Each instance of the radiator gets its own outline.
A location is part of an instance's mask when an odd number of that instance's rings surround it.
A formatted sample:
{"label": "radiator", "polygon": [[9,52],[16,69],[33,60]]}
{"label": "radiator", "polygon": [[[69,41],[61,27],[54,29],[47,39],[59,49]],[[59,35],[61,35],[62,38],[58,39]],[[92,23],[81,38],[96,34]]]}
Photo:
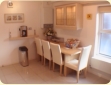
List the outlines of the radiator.
{"label": "radiator", "polygon": [[91,62],[91,67],[106,73],[109,74],[111,74],[111,60],[110,62],[106,62],[103,60],[92,57]]}

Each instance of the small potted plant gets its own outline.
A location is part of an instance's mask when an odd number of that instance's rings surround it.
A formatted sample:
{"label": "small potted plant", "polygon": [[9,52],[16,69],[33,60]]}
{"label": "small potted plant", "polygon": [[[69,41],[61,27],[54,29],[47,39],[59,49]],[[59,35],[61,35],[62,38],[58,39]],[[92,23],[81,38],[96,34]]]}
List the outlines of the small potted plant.
{"label": "small potted plant", "polygon": [[45,37],[46,35],[47,40],[51,40],[52,38],[56,36],[56,33],[53,29],[49,28],[44,32]]}

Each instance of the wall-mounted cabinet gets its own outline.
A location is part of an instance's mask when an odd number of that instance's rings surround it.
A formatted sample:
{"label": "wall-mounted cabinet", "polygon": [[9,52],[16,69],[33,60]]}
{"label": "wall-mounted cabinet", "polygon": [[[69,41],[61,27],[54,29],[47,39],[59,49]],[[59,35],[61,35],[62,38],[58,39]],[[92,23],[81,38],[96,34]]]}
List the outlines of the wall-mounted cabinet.
{"label": "wall-mounted cabinet", "polygon": [[54,27],[57,28],[66,29],[70,29],[77,30],[82,29],[83,14],[83,8],[81,4],[71,4],[67,5],[61,5],[54,7]]}

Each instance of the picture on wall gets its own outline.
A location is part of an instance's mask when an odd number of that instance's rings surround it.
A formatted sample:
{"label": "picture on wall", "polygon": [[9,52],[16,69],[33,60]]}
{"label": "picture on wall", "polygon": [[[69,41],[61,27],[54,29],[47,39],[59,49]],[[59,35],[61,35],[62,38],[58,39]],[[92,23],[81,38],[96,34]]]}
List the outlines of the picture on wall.
{"label": "picture on wall", "polygon": [[5,23],[19,23],[24,22],[24,14],[22,13],[16,13],[12,14],[4,14],[4,19]]}

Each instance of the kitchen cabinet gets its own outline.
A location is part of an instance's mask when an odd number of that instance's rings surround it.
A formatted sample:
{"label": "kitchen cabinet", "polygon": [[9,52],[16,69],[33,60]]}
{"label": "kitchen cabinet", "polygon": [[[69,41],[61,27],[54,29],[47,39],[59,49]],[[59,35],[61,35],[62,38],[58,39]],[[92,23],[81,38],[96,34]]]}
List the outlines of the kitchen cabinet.
{"label": "kitchen cabinet", "polygon": [[64,29],[68,29],[77,30],[82,29],[83,15],[83,9],[82,5],[77,3],[78,4],[73,4],[63,5],[55,6],[54,9],[54,27],[57,28]]}

